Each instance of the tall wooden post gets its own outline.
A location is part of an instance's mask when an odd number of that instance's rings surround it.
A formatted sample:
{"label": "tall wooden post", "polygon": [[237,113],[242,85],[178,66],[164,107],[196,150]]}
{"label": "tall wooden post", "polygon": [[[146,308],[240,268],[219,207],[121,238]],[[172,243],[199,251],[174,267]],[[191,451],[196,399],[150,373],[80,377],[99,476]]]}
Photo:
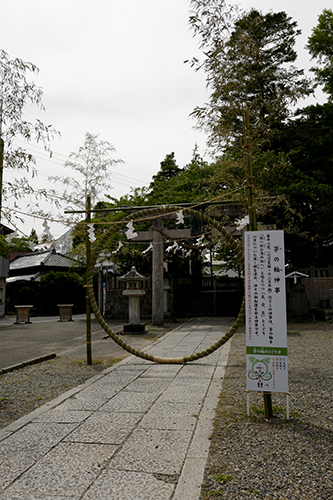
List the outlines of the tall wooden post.
{"label": "tall wooden post", "polygon": [[[251,140],[249,122],[249,114],[247,109],[244,114],[245,145],[246,159],[247,181],[248,210],[249,220],[249,231],[257,231],[257,222],[255,204],[255,190],[253,174],[253,168],[250,150],[251,146]],[[272,418],[273,414],[272,407],[272,402],[271,393],[264,393],[263,394],[266,418]]]}
{"label": "tall wooden post", "polygon": [[[92,366],[92,351],[91,330],[91,313],[90,304],[88,296],[86,296],[86,336],[87,358],[87,364]],[[88,194],[86,202],[86,265],[88,269],[91,257],[91,243],[89,237],[89,228],[88,224],[90,223],[91,219],[91,198]]]}

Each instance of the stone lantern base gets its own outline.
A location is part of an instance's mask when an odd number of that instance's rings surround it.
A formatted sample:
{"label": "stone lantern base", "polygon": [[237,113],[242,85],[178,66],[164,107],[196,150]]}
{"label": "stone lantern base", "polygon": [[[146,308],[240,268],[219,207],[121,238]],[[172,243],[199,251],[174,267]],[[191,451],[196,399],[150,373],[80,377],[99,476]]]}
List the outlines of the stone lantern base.
{"label": "stone lantern base", "polygon": [[132,334],[130,333],[137,334],[141,334],[145,333],[145,324],[126,324],[124,325],[123,326],[123,333]]}

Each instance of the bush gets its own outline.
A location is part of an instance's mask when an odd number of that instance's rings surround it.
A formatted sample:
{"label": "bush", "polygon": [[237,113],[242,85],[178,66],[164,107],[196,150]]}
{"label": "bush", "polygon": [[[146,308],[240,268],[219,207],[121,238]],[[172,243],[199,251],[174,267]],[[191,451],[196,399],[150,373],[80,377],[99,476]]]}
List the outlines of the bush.
{"label": "bush", "polygon": [[57,304],[74,304],[74,312],[83,312],[85,308],[85,298],[84,279],[75,272],[56,272],[52,271],[41,277],[39,287],[40,305],[45,313],[50,314],[57,314],[59,311]]}
{"label": "bush", "polygon": [[18,296],[18,303],[22,305],[23,304],[30,304],[34,305],[38,302],[37,295],[38,295],[36,286],[23,286],[20,290]]}

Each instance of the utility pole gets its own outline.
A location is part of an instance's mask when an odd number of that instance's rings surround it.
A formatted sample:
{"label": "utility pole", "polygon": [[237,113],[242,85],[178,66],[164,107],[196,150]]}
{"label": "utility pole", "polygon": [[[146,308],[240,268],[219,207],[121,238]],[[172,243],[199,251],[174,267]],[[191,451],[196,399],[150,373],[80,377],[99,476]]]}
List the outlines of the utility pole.
{"label": "utility pole", "polygon": [[[244,114],[245,147],[246,160],[247,182],[248,211],[249,219],[249,231],[257,231],[257,222],[255,204],[255,190],[253,174],[253,168],[250,150],[251,146],[251,141],[249,121],[249,114],[247,109]],[[273,415],[272,406],[272,402],[271,393],[264,392],[263,394],[266,418],[270,419]]]}
{"label": "utility pole", "polygon": [[[86,293],[86,334],[87,356],[87,364],[92,366],[92,352],[91,329],[91,311],[89,298]],[[89,237],[88,225],[91,221],[91,199],[90,195],[87,195],[86,204],[86,267],[88,268],[91,258],[91,243]]]}

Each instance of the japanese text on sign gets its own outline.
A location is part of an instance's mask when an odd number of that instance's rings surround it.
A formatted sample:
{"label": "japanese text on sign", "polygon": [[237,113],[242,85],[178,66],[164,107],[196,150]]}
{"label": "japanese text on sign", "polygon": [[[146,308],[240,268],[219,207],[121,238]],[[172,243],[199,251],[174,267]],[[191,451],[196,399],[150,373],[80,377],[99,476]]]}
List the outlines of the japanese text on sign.
{"label": "japanese text on sign", "polygon": [[282,231],[258,231],[245,233],[245,275],[246,297],[246,330],[248,390],[257,390],[283,392],[288,392],[287,357],[287,343],[285,285],[284,260],[284,244]]}

